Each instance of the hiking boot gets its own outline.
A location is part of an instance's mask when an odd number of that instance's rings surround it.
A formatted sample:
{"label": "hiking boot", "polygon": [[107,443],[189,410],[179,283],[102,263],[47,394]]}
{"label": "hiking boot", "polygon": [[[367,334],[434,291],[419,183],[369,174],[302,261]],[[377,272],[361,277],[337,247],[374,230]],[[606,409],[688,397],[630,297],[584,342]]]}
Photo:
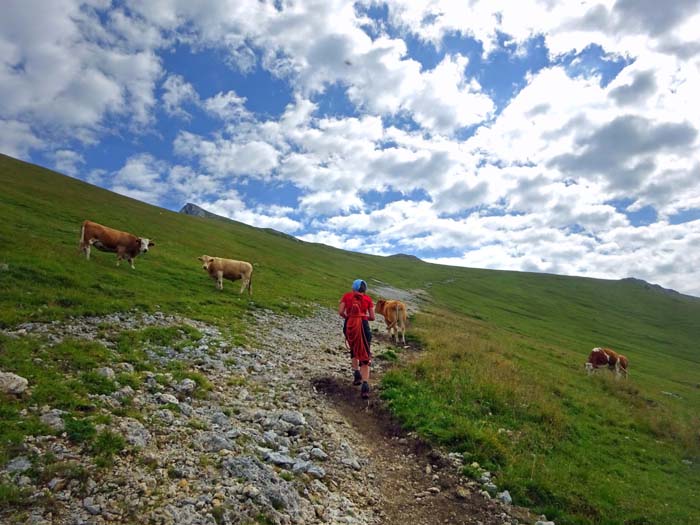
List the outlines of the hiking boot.
{"label": "hiking boot", "polygon": [[353,385],[359,385],[362,383],[362,379],[361,374],[359,370],[355,370],[354,373],[354,378]]}
{"label": "hiking boot", "polygon": [[361,395],[362,399],[367,399],[369,398],[370,388],[367,382],[363,382],[362,384],[361,391]]}

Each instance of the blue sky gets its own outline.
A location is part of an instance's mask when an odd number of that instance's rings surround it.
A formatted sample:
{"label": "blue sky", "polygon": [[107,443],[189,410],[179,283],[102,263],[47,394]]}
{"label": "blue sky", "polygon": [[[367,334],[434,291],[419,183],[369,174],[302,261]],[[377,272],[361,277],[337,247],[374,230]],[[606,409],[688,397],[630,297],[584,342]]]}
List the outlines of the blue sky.
{"label": "blue sky", "polygon": [[147,2],[98,0],[6,1],[0,27],[0,151],[174,211],[191,201],[213,212],[257,226],[275,228],[306,240],[374,254],[408,253],[444,264],[610,278],[637,277],[700,296],[700,156],[698,146],[700,51],[694,30],[700,22],[700,1],[678,0],[674,8],[626,1],[517,2],[287,1]]}

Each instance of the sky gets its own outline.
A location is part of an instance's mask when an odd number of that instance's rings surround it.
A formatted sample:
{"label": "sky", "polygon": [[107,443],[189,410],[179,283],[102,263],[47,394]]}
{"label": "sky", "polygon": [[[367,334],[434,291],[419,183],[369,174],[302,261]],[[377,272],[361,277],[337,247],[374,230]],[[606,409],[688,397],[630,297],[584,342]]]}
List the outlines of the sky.
{"label": "sky", "polygon": [[250,225],[277,229],[304,240],[377,255],[403,253],[441,264],[617,279],[632,276],[700,297],[700,96],[700,0],[539,1],[535,0],[406,1],[122,0],[4,0],[0,24],[0,151],[143,201],[177,211],[187,202]]}

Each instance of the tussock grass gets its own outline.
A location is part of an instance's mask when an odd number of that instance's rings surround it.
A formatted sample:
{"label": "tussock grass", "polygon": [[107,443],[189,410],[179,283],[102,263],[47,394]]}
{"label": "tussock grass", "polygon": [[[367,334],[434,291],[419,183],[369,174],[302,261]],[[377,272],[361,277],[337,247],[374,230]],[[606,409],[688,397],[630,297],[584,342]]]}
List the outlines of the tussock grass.
{"label": "tussock grass", "polygon": [[98,433],[92,445],[91,450],[96,458],[96,464],[101,467],[111,466],[113,460],[113,456],[126,448],[126,441],[121,435],[111,431],[107,430]]}
{"label": "tussock grass", "polygon": [[385,397],[402,421],[425,437],[464,453],[468,462],[475,461],[498,474],[498,486],[509,490],[518,504],[531,506],[562,524],[629,523],[696,523],[700,508],[693,496],[700,486],[698,417],[686,418],[643,383],[615,379],[609,373],[588,377],[580,367],[563,367],[550,357],[566,351],[524,338],[444,310],[433,309],[417,317],[416,330],[428,353],[402,369],[395,369],[385,376]]}
{"label": "tussock grass", "polygon": [[13,484],[5,483],[0,483],[0,510],[3,510],[11,508],[25,507],[29,505],[28,497],[30,496],[30,491],[20,488]]}

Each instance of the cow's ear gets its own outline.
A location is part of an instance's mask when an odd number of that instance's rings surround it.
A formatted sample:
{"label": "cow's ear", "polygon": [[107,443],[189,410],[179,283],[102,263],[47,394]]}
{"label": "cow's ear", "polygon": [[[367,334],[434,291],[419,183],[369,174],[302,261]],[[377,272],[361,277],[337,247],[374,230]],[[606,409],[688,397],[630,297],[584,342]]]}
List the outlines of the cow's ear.
{"label": "cow's ear", "polygon": [[153,241],[149,241],[148,246],[150,247],[155,246],[155,243]]}
{"label": "cow's ear", "polygon": [[197,258],[199,261],[204,262],[203,256],[202,258],[201,256]]}

